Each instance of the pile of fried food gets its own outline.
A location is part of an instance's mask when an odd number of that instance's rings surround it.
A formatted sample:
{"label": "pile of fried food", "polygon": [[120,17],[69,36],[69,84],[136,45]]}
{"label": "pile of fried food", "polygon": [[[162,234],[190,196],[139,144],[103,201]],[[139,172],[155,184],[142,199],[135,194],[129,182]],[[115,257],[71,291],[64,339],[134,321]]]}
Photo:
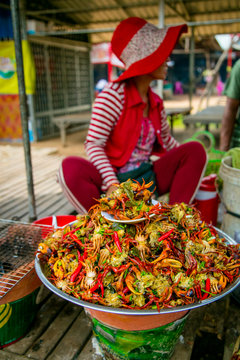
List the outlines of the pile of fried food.
{"label": "pile of fried food", "polygon": [[159,206],[158,204],[153,204],[152,197],[153,192],[148,189],[152,186],[152,182],[145,184],[144,179],[142,185],[135,181],[133,181],[129,180],[120,184],[116,184],[117,189],[108,196],[101,196],[100,203],[102,211],[105,211],[112,215],[115,219],[126,220],[137,219],[149,216],[155,214]]}
{"label": "pile of fried food", "polygon": [[[193,207],[183,203],[172,205],[161,202],[155,210],[155,216],[139,223],[131,224],[119,223],[107,221],[101,214],[102,208],[106,209],[106,201],[99,200],[99,204],[91,208],[88,214],[79,216],[77,221],[73,224],[49,234],[38,247],[38,257],[45,267],[44,271],[49,280],[62,291],[79,299],[94,303],[118,308],[141,309],[157,309],[168,308],[195,303],[220,294],[225,288],[240,276],[240,246],[227,244],[226,240],[220,237],[214,228],[202,221],[199,212]],[[139,185],[136,181],[137,189],[143,191],[147,190],[148,184]]]}

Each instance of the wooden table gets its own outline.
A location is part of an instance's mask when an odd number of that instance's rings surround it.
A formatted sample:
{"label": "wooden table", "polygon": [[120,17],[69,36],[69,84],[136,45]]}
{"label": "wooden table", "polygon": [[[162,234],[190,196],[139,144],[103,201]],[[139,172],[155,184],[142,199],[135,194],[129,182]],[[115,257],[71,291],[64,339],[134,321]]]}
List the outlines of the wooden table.
{"label": "wooden table", "polygon": [[89,124],[91,117],[91,112],[89,109],[88,111],[80,112],[81,113],[68,114],[54,117],[53,120],[54,123],[60,130],[61,141],[63,146],[66,146],[66,130],[69,126],[74,124],[78,124],[82,127],[84,127]]}
{"label": "wooden table", "polygon": [[180,114],[185,116],[186,115],[190,114],[191,110],[191,108],[189,107],[179,108],[181,107],[177,108],[173,107],[175,108],[165,108],[166,113],[169,118],[170,122],[171,135],[172,134],[173,136],[173,131],[174,119],[176,115],[180,115]]}
{"label": "wooden table", "polygon": [[184,118],[183,123],[187,126],[191,125],[192,124],[196,125],[198,123],[202,124],[200,125],[205,125],[206,130],[208,131],[210,123],[211,124],[216,124],[216,125],[220,124],[222,119],[225,106],[223,105],[219,105],[215,106],[212,106],[208,107],[201,111],[197,112],[197,113],[192,115],[188,115]]}

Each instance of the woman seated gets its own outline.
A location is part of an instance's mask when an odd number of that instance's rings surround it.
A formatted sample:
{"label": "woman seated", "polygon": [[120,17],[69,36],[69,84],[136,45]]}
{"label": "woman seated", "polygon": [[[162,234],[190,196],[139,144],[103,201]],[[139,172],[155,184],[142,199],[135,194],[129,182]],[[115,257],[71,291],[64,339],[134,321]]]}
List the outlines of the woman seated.
{"label": "woman seated", "polygon": [[182,33],[187,31],[187,25],[174,26],[160,29],[141,18],[131,17],[121,22],[114,32],[111,43],[112,50],[115,54],[125,65],[125,71],[115,80],[107,85],[95,100],[92,112],[92,116],[85,144],[88,160],[74,156],[67,157],[63,160],[58,173],[58,180],[66,196],[78,213],[86,213],[103,192],[109,194],[115,189],[115,185],[130,178],[135,180],[148,182],[153,181],[157,196],[170,192],[169,203],[184,202],[191,205],[206,167],[206,154],[202,145],[198,142],[189,142],[181,145],[171,136],[162,99],[151,90],[150,83],[154,80],[165,80],[167,73],[169,56]]}

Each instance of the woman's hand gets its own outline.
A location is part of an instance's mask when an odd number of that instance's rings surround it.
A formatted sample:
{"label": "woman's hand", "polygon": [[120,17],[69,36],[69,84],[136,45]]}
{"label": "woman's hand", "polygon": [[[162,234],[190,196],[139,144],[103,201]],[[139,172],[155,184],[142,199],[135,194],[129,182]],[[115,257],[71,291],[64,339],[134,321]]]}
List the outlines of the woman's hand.
{"label": "woman's hand", "polygon": [[106,194],[108,196],[114,191],[118,188],[116,187],[118,186],[112,185],[107,189]]}

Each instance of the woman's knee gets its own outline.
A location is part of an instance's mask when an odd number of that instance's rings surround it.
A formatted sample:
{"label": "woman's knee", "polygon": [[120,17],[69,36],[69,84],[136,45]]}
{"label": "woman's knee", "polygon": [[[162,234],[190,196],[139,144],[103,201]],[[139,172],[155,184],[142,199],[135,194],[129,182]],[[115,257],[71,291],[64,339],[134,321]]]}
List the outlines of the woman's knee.
{"label": "woman's knee", "polygon": [[198,166],[199,166],[203,167],[206,163],[207,159],[207,155],[204,147],[200,142],[196,141],[191,141],[181,145],[182,148],[187,155],[194,159],[198,164]]}
{"label": "woman's knee", "polygon": [[101,185],[101,177],[99,173],[92,163],[85,159],[80,157],[75,156],[71,156],[64,159],[63,160],[60,167],[63,173],[64,177],[66,181],[69,180],[81,181],[85,181],[96,182],[96,183]]}
{"label": "woman's knee", "polygon": [[61,164],[58,171],[57,175],[58,181],[65,195],[79,213],[83,213],[96,203],[95,199],[99,198],[101,191],[102,180],[100,175],[96,168],[87,160],[76,156],[72,156],[64,159]]}
{"label": "woman's knee", "polygon": [[92,163],[85,159],[76,156],[72,156],[64,159],[61,164],[58,171],[57,176],[57,180],[63,191],[67,191],[72,193],[77,198],[81,198],[85,196],[85,194],[89,196],[93,195],[93,196],[97,197],[100,195],[102,182],[101,177],[99,173]]}

